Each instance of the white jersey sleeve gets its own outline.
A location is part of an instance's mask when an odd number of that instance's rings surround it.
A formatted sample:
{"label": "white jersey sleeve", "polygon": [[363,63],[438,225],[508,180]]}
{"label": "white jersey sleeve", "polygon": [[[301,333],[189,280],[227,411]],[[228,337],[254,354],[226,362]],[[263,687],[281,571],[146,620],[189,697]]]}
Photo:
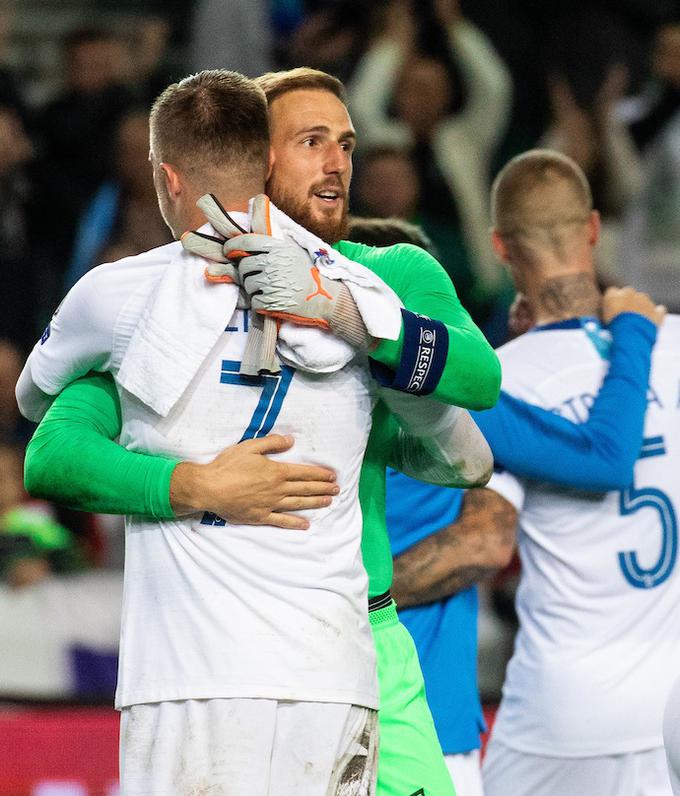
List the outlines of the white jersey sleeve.
{"label": "white jersey sleeve", "polygon": [[107,265],[90,272],[75,285],[64,299],[29,356],[18,382],[16,391],[19,408],[29,420],[39,421],[51,402],[46,396],[55,396],[71,381],[92,370],[106,370],[110,358],[112,331],[117,312],[116,302],[111,300],[103,284],[107,282]]}
{"label": "white jersey sleeve", "polygon": [[99,266],[86,274],[67,294],[30,354],[18,381],[16,391],[17,402],[23,415],[32,421],[39,422],[51,403],[51,398],[59,393],[67,384],[92,370],[106,371],[111,369],[116,325],[120,323],[121,310],[135,292],[148,289],[149,280],[157,279],[160,273],[158,267],[168,260],[167,247],[161,247],[153,252]]}

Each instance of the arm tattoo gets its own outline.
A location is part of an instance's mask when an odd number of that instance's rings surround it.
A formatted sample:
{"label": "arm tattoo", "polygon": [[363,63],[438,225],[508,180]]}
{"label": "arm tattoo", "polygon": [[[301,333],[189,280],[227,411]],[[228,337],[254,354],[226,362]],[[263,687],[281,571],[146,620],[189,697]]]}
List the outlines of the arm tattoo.
{"label": "arm tattoo", "polygon": [[402,608],[435,601],[450,596],[495,573],[503,564],[504,558],[508,558],[513,548],[517,513],[513,506],[497,493],[487,489],[472,489],[466,493],[461,514],[455,522],[443,528],[394,559],[394,579],[392,591],[398,604]]}

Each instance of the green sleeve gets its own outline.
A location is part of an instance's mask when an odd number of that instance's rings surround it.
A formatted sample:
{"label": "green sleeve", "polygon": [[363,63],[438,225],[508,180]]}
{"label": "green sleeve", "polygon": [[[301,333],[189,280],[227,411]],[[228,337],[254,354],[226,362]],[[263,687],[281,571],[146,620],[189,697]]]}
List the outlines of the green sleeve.
{"label": "green sleeve", "polygon": [[[336,246],[342,254],[370,269],[395,291],[406,308],[413,312],[426,315],[445,324],[449,335],[449,345],[445,369],[431,397],[442,402],[470,409],[486,409],[495,405],[500,393],[501,370],[499,361],[493,349],[460,302],[449,276],[434,258],[422,249],[409,244],[400,244],[387,248],[379,248],[343,241]],[[371,354],[373,358],[394,370],[398,367],[402,351],[403,331],[397,341],[382,340]]]}
{"label": "green sleeve", "polygon": [[359,486],[359,498],[363,520],[363,529],[361,545],[363,563],[369,578],[369,597],[374,597],[384,593],[391,587],[393,574],[393,564],[390,543],[387,529],[385,508],[386,494],[386,458],[389,454],[394,436],[398,427],[396,421],[383,402],[379,401],[373,411],[372,426],[360,473]]}
{"label": "green sleeve", "polygon": [[170,504],[170,479],[177,461],[129,451],[112,440],[120,435],[121,425],[120,403],[112,377],[108,374],[91,373],[67,386],[56,398],[37,429],[27,448],[25,464],[25,485],[30,494],[57,502],[76,509],[101,513],[143,515],[161,519],[175,516]]}

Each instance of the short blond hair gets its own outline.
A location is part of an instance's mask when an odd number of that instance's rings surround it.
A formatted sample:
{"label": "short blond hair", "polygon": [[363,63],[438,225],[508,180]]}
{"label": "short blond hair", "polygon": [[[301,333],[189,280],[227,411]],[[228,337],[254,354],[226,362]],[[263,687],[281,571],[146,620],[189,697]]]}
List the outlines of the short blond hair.
{"label": "short blond hair", "polygon": [[534,149],[517,156],[506,164],[494,180],[491,197],[491,212],[494,228],[523,258],[536,244],[549,247],[560,257],[564,254],[564,247],[568,245],[571,234],[578,225],[587,222],[593,209],[592,194],[586,176],[574,160],[558,152],[545,149]]}
{"label": "short blond hair", "polygon": [[266,99],[262,90],[254,81],[236,72],[225,70],[206,70],[187,77],[167,87],[154,102],[150,115],[151,138],[153,154],[161,160],[180,167],[186,172],[208,173],[214,169],[256,173],[264,179],[268,165],[269,131]]}
{"label": "short blond hair", "polygon": [[254,79],[257,85],[264,91],[268,104],[284,94],[296,90],[319,90],[328,91],[339,99],[342,103],[346,105],[346,94],[345,89],[341,81],[328,73],[308,67],[300,67],[292,69],[266,73]]}

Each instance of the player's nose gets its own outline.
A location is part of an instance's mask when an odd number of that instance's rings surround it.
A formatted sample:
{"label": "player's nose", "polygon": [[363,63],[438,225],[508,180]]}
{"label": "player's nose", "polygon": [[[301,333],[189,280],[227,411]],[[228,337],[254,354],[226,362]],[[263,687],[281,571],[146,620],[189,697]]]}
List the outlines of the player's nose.
{"label": "player's nose", "polygon": [[331,144],[328,149],[324,164],[324,172],[327,174],[344,174],[347,170],[349,166],[349,153],[339,144]]}

